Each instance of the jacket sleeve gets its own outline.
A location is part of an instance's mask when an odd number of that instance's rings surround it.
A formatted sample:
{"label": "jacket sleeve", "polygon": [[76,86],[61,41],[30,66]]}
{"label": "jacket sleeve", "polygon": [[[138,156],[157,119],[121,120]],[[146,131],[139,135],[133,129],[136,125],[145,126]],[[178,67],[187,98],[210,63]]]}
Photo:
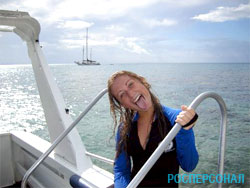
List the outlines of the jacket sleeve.
{"label": "jacket sleeve", "polygon": [[[192,128],[188,130],[181,128],[181,129],[177,135],[176,136],[176,140],[177,158],[182,169],[187,172],[190,172],[194,170],[198,163],[199,158],[197,150],[196,150],[194,133]],[[173,127],[175,125],[175,121],[178,115],[181,111],[181,110],[172,109],[167,107],[164,107],[164,112]]]}
{"label": "jacket sleeve", "polygon": [[[115,160],[114,165],[114,187],[117,188],[126,188],[130,181],[131,169],[131,162],[129,156],[125,153],[124,149]],[[121,125],[120,125],[117,132],[116,137],[116,148],[117,148],[120,138],[120,129]]]}

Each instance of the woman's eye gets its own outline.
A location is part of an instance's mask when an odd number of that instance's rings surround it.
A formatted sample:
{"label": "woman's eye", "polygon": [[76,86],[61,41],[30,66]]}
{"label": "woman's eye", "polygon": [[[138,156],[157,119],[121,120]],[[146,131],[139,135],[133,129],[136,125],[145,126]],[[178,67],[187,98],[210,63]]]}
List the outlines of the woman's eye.
{"label": "woman's eye", "polygon": [[122,99],[124,95],[123,91],[121,94],[120,92],[119,98],[121,98]]}
{"label": "woman's eye", "polygon": [[134,82],[130,81],[132,82],[129,82],[128,86],[131,87],[133,86]]}

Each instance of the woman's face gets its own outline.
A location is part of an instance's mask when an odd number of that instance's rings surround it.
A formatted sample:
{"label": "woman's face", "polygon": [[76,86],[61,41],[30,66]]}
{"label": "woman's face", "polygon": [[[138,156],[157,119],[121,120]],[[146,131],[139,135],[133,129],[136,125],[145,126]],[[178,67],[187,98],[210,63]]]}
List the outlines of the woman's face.
{"label": "woman's face", "polygon": [[147,88],[138,80],[134,78],[127,75],[121,75],[116,78],[113,83],[111,87],[111,92],[114,97],[120,102],[123,107],[131,109],[137,111],[145,111],[150,110],[148,109],[152,107],[152,102],[150,94]]}

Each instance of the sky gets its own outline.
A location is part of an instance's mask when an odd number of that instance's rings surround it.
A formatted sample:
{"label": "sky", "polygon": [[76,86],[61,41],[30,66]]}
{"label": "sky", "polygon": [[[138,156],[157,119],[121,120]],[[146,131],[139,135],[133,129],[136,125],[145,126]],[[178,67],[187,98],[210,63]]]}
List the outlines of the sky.
{"label": "sky", "polygon": [[[41,0],[37,1],[31,0],[0,0],[0,9],[25,11],[38,20],[41,25],[40,42],[45,56],[49,64],[71,64],[75,61],[82,59],[82,48],[85,43],[86,27],[89,31],[89,52],[92,48],[92,59],[104,64],[127,63],[250,63],[250,0],[138,0]],[[26,45],[16,34],[12,33],[0,32],[0,64],[29,64],[30,61],[28,57]]]}

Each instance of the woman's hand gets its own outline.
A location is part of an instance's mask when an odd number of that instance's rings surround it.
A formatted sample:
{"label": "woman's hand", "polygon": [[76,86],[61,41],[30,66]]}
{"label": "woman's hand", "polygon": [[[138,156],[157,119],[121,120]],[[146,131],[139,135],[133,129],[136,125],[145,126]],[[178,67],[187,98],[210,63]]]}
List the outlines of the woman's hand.
{"label": "woman's hand", "polygon": [[[183,105],[181,107],[182,112],[180,112],[175,121],[175,122],[181,124],[179,125],[184,126],[190,122],[194,117],[196,113],[194,109],[188,108],[187,106]],[[183,126],[183,129],[188,130],[192,128],[194,126],[195,122],[190,125],[184,128]]]}

